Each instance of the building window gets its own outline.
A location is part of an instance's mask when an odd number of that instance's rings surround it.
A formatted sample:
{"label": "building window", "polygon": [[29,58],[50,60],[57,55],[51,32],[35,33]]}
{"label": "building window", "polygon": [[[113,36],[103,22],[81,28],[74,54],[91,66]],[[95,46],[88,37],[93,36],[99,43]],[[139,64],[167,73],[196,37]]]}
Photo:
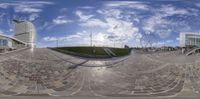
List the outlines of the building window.
{"label": "building window", "polygon": [[8,46],[8,41],[3,39],[0,39],[0,46]]}

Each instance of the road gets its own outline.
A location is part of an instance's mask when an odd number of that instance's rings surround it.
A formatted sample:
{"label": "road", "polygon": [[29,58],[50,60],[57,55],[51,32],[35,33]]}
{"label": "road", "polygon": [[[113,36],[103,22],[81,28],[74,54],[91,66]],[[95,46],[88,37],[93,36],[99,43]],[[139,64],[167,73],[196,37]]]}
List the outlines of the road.
{"label": "road", "polygon": [[26,50],[19,51],[16,53],[5,54],[0,56],[0,96],[56,96],[60,97],[69,96],[69,97],[73,96],[98,97],[180,97],[182,96],[187,97],[184,94],[190,93],[191,97],[195,95],[198,97],[200,89],[199,82],[200,69],[197,65],[199,61],[192,61],[187,63],[178,61],[179,62],[174,62],[175,56],[170,56],[170,54],[138,54],[133,52],[131,55],[126,57],[113,59],[100,59],[94,60],[75,57],[69,55],[65,55],[61,53],[48,49],[44,48],[37,48],[32,51],[28,49]]}

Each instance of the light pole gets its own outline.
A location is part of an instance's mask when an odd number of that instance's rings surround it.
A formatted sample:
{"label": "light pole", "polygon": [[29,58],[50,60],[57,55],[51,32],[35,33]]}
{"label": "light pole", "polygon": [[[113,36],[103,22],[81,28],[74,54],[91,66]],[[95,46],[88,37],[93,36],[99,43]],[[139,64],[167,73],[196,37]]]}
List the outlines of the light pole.
{"label": "light pole", "polygon": [[57,38],[56,43],[57,49],[58,47],[58,40]]}
{"label": "light pole", "polygon": [[114,40],[114,49],[115,47],[115,38]]}
{"label": "light pole", "polygon": [[113,39],[110,40],[113,42],[113,47],[115,47],[115,40]]}
{"label": "light pole", "polygon": [[92,33],[91,31],[90,38],[90,46],[92,46]]}

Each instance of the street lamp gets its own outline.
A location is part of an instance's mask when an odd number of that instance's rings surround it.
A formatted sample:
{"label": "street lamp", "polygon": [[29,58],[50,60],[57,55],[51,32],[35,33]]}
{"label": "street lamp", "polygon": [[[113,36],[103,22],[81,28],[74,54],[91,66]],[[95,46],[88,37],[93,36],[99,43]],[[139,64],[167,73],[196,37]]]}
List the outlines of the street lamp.
{"label": "street lamp", "polygon": [[56,43],[57,49],[58,47],[58,40],[57,38]]}
{"label": "street lamp", "polygon": [[90,34],[90,46],[92,46],[92,31]]}

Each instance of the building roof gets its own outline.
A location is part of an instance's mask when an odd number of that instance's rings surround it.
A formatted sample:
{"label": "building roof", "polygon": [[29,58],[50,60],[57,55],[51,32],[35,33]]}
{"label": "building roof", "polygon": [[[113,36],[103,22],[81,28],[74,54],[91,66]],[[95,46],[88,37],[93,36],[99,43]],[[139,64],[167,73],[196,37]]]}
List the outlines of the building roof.
{"label": "building roof", "polygon": [[33,23],[31,21],[27,20],[14,19],[13,18],[13,22],[18,23],[26,22],[30,22]]}
{"label": "building roof", "polygon": [[200,32],[182,32],[179,34],[191,34],[196,35],[200,35]]}
{"label": "building roof", "polygon": [[16,41],[20,42],[24,44],[28,44],[27,43],[17,39],[13,37],[7,36],[9,35],[0,34],[0,36],[12,39]]}

